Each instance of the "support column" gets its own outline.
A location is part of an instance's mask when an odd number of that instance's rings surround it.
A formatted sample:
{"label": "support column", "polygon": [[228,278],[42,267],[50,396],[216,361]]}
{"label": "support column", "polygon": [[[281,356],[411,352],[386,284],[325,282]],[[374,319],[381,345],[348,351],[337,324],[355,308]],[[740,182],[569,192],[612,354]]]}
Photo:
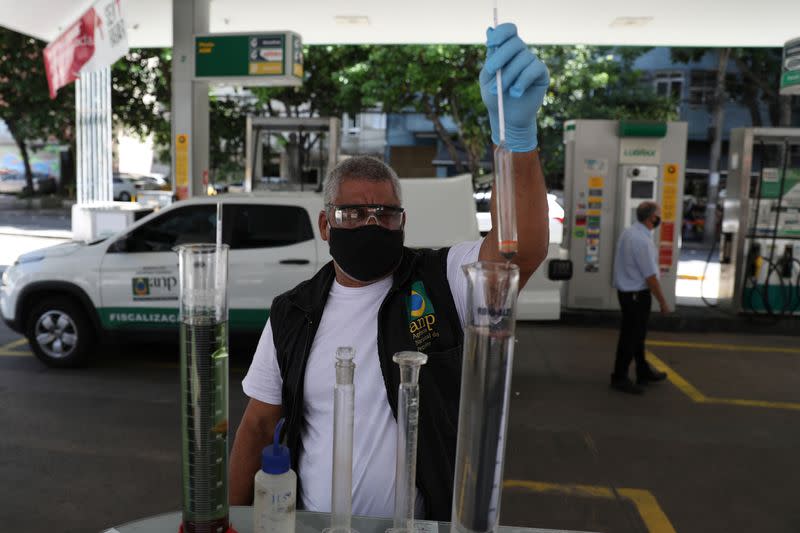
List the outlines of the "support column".
{"label": "support column", "polygon": [[172,98],[171,104],[172,158],[172,177],[173,191],[180,199],[207,194],[202,179],[208,175],[209,159],[209,111],[208,82],[193,81],[195,60],[194,35],[209,32],[209,0],[172,0],[173,12]]}
{"label": "support column", "polygon": [[110,67],[84,74],[75,82],[76,114],[76,194],[78,204],[86,204],[112,201],[113,195],[112,168],[111,94],[111,84]]}

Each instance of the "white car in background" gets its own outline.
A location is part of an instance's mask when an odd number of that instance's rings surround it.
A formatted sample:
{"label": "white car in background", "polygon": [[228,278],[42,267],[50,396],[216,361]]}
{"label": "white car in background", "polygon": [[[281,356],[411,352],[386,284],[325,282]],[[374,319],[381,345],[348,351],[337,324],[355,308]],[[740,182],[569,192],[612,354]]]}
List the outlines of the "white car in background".
{"label": "white car in background", "polygon": [[[547,258],[534,274],[520,293],[517,306],[517,318],[521,320],[556,320],[560,319],[562,282],[550,279],[548,263],[553,260],[565,261],[568,257],[568,252],[560,247],[563,239],[563,223],[565,211],[559,202],[556,194],[548,193],[549,244]],[[487,210],[491,199],[491,190],[488,186],[473,193],[476,204],[486,210],[477,211],[477,216],[480,232],[483,236],[490,231],[492,226],[491,215]]]}
{"label": "white car in background", "polygon": [[118,175],[113,175],[113,199],[117,201],[129,202],[135,198],[137,193],[137,190],[133,182]]}
{"label": "white car in background", "polygon": [[[223,203],[222,239],[229,247],[229,323],[231,331],[260,331],[264,327],[273,298],[309,278],[330,259],[328,243],[321,239],[316,221],[324,202],[317,192],[261,192],[198,197],[175,203],[136,222],[109,238],[89,243],[71,242],[21,255],[0,278],[0,314],[8,326],[26,336],[35,355],[48,365],[64,367],[84,364],[92,353],[95,339],[108,333],[133,332],[137,335],[165,332],[176,335],[178,326],[178,264],[174,246],[185,243],[210,243],[215,241],[217,203]],[[470,175],[447,179],[402,179],[403,201],[407,214],[405,244],[412,247],[443,247],[480,238]],[[547,264],[543,264],[520,293],[517,316],[522,319],[559,319],[560,310],[560,283],[547,279]]]}

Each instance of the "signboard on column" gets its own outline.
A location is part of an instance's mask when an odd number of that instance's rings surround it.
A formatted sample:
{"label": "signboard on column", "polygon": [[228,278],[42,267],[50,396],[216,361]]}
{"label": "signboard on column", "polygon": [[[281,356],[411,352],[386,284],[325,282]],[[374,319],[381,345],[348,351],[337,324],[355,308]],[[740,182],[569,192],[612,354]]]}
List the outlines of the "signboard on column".
{"label": "signboard on column", "polygon": [[303,70],[303,54],[301,37],[293,32],[275,32],[271,33],[220,34],[195,35],[195,79],[217,82],[237,83],[247,86],[298,86],[302,84]]}
{"label": "signboard on column", "polygon": [[176,135],[175,158],[175,193],[178,199],[185,199],[189,197],[189,135],[184,133]]}
{"label": "signboard on column", "polygon": [[77,20],[47,46],[44,51],[45,67],[51,98],[55,98],[58,90],[79,78],[81,73],[94,71],[109,66],[129,51],[122,0],[98,0]]}
{"label": "signboard on column", "polygon": [[780,88],[780,95],[800,95],[800,37],[785,43],[783,52],[782,73]]}
{"label": "signboard on column", "polygon": [[679,163],[668,163],[663,166],[663,180],[661,208],[661,217],[662,221],[659,236],[659,256],[658,260],[660,271],[665,273],[672,269],[674,245],[676,237],[677,212],[680,195],[679,187]]}

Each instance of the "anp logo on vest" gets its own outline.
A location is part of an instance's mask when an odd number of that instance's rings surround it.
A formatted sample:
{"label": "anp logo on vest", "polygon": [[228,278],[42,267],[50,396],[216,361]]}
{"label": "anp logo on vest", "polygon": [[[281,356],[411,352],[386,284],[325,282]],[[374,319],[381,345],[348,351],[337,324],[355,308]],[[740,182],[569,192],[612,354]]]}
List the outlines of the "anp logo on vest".
{"label": "anp logo on vest", "polygon": [[434,307],[426,292],[424,285],[421,281],[417,281],[412,284],[410,293],[407,299],[407,304],[409,323],[409,329],[418,351],[422,351],[428,348],[431,344],[433,339],[440,336],[436,326],[437,319],[435,313]]}

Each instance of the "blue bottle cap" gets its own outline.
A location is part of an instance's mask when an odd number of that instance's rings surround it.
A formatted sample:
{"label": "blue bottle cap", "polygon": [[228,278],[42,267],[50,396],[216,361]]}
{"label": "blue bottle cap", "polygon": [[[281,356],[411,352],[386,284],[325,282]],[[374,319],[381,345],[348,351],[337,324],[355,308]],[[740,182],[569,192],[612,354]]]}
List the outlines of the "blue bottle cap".
{"label": "blue bottle cap", "polygon": [[274,440],[273,444],[265,447],[262,452],[262,471],[269,474],[273,474],[277,475],[282,474],[290,470],[291,464],[289,448],[280,444],[280,433],[285,421],[282,417],[276,426],[274,434]]}

